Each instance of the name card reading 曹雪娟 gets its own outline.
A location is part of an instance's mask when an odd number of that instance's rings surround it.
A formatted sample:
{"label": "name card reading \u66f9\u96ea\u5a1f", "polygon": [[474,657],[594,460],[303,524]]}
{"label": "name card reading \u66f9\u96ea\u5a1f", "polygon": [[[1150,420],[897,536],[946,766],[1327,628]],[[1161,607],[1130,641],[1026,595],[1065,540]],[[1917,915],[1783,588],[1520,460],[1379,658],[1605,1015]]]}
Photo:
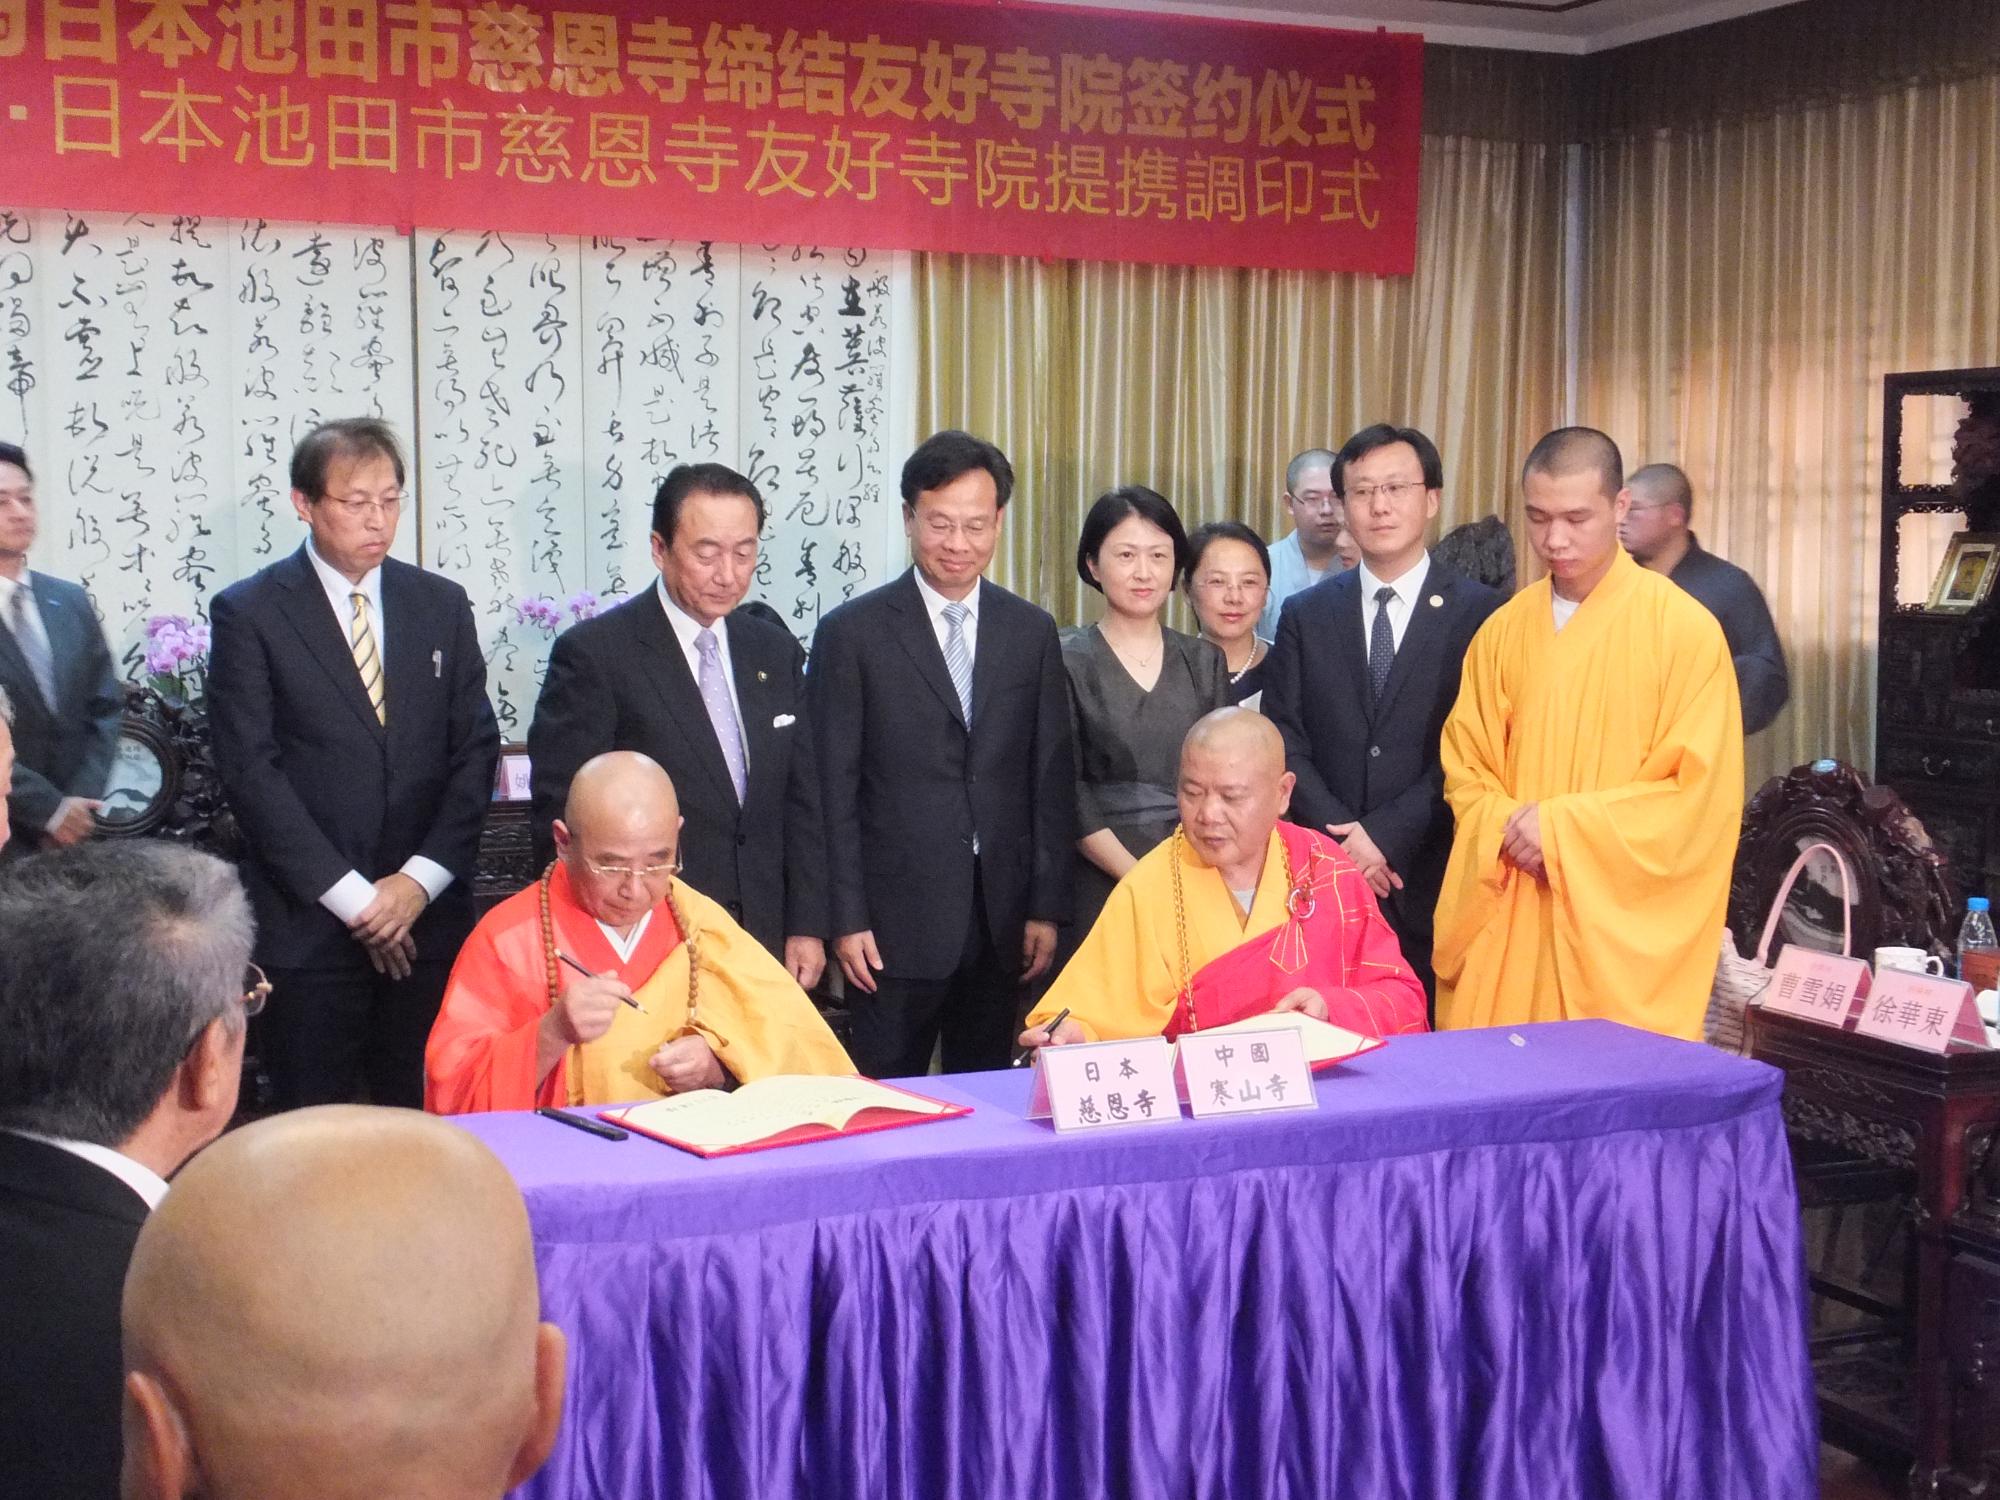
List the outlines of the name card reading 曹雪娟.
{"label": "name card reading \u66f9\u96ea\u5a1f", "polygon": [[1869,995],[1871,971],[1866,961],[1787,944],[1781,950],[1770,981],[1757,1002],[1763,1011],[1787,1014],[1838,1029],[1845,1029],[1857,1001]]}
{"label": "name card reading \u66f9\u96ea\u5a1f", "polygon": [[1028,1118],[1052,1118],[1059,1133],[1181,1119],[1174,1081],[1171,1047],[1161,1037],[1045,1046],[1036,1051],[1034,1088]]}
{"label": "name card reading \u66f9\u96ea\u5a1f", "polygon": [[1956,1046],[1957,1050],[1986,1050],[1989,1045],[1971,986],[1963,981],[1886,968],[1878,973],[1856,1030],[1860,1033],[1938,1054]]}
{"label": "name card reading \u66f9\u96ea\u5a1f", "polygon": [[1318,1108],[1318,1101],[1300,1032],[1281,1023],[1268,1031],[1236,1030],[1214,1034],[1195,1032],[1182,1035],[1176,1044],[1177,1072],[1191,1111],[1198,1118],[1218,1115]]}

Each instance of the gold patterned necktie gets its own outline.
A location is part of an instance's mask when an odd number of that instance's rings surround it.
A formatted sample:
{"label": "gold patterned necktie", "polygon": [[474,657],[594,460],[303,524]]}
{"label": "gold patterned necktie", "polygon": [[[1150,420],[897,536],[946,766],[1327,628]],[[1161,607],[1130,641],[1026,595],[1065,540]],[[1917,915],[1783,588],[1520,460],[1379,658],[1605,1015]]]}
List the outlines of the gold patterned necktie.
{"label": "gold patterned necktie", "polygon": [[355,590],[349,595],[354,610],[350,642],[352,654],[366,693],[379,723],[386,725],[386,712],[382,667],[369,616],[369,600],[365,591]]}

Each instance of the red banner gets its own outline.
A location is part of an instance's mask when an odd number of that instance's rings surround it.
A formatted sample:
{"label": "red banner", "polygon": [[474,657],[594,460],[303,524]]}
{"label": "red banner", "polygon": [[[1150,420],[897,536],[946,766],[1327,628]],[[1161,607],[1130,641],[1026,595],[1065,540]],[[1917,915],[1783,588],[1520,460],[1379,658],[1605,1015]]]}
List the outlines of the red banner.
{"label": "red banner", "polygon": [[851,3],[805,7],[762,0],[661,8],[658,0],[603,0],[566,9],[506,0],[0,0],[0,193],[19,206],[982,252],[1081,258],[1409,273],[1414,265],[1422,53],[1419,38],[1011,5]]}

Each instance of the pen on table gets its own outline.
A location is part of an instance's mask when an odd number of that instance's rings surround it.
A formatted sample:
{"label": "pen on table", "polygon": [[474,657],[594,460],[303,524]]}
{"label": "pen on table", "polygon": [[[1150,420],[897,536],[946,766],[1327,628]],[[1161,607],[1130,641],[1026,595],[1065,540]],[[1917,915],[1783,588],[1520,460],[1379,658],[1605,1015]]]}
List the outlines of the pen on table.
{"label": "pen on table", "polygon": [[[1041,1028],[1053,1043],[1055,1030],[1070,1014],[1070,1008],[1066,1007]],[[1019,1067],[1028,1065],[1035,1053],[1031,1050],[1015,1061],[1013,1066]]]}
{"label": "pen on table", "polygon": [[[556,957],[563,963],[585,977],[599,977],[578,961],[561,950],[557,950]],[[644,1012],[644,1008],[634,998],[622,995],[617,997],[624,1003],[633,1008]]]}
{"label": "pen on table", "polygon": [[600,1138],[611,1141],[622,1141],[629,1138],[629,1134],[625,1129],[579,1116],[554,1107],[537,1107],[537,1114]]}

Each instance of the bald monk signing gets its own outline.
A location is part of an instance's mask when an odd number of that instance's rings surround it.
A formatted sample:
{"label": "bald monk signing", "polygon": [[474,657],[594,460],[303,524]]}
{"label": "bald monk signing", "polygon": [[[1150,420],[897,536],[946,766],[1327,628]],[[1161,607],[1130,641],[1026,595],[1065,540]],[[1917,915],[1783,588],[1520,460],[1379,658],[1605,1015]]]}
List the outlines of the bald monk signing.
{"label": "bald monk signing", "polygon": [[497,905],[475,928],[456,960],[426,1052],[426,1107],[444,1113],[613,1103],[784,1074],[848,1074],[855,1070],[843,1049],[786,969],[719,906],[677,879],[681,817],[673,784],[659,765],[640,753],[619,750],[586,761],[570,783],[564,817],[553,824],[558,856],[538,883]]}
{"label": "bald monk signing", "polygon": [[[1024,1047],[1188,1032],[1262,1013],[1298,1011],[1363,1034],[1381,1036],[1425,1030],[1426,997],[1356,864],[1327,836],[1280,820],[1294,785],[1278,730],[1255,710],[1225,707],[1199,720],[1184,741],[1177,786],[1181,826],[1119,882],[1091,931],[1033,1013],[1019,1039]],[[1046,1024],[1067,1009],[1070,1015],[1050,1032]]]}
{"label": "bald monk signing", "polygon": [[349,1500],[418,1495],[430,1500],[491,1500],[531,1476],[552,1451],[563,1408],[565,1341],[560,1329],[539,1320],[538,1286],[527,1213],[509,1173],[481,1142],[447,1124],[408,1110],[330,1105],[269,1118],[228,1135],[184,1169],[139,1236],[124,1289],[124,1500]]}

